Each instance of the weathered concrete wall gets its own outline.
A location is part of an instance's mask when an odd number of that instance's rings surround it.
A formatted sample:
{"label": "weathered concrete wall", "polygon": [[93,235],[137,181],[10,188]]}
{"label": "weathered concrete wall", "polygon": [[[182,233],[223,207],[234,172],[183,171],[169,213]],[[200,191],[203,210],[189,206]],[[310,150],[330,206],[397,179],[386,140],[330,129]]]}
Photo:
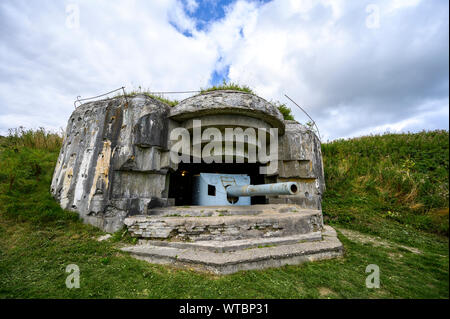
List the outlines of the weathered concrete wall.
{"label": "weathered concrete wall", "polygon": [[279,161],[277,182],[293,181],[299,183],[300,187],[300,193],[296,196],[279,196],[276,198],[269,198],[269,203],[294,203],[298,204],[304,208],[317,209],[321,209],[321,203],[322,195],[325,190],[325,183],[320,141],[314,132],[295,121],[285,121],[286,127],[285,134],[279,138]]}
{"label": "weathered concrete wall", "polygon": [[169,106],[144,95],[138,95],[131,98],[119,98],[89,103],[79,106],[72,114],[68,123],[62,148],[56,166],[50,190],[64,209],[77,211],[85,221],[109,231],[114,231],[123,226],[123,218],[131,213],[143,212],[152,197],[163,197],[167,187],[166,182],[167,167],[161,161],[161,155],[167,151],[167,131]]}
{"label": "weathered concrete wall", "polygon": [[140,216],[130,217],[125,220],[128,229],[133,237],[152,239],[160,239],[176,241],[221,240],[236,240],[248,238],[257,238],[280,237],[293,235],[306,234],[322,230],[323,224],[322,213],[318,210],[305,210],[295,213],[284,213],[272,212],[255,215],[244,215],[216,217],[172,217],[150,216]]}
{"label": "weathered concrete wall", "polygon": [[284,134],[284,124],[283,117],[277,108],[265,100],[253,94],[238,91],[224,90],[207,92],[191,97],[180,102],[179,105],[171,110],[170,117],[177,121],[183,121],[195,117],[211,115],[229,114],[244,115],[261,119],[268,123],[273,127],[279,128],[279,135]]}

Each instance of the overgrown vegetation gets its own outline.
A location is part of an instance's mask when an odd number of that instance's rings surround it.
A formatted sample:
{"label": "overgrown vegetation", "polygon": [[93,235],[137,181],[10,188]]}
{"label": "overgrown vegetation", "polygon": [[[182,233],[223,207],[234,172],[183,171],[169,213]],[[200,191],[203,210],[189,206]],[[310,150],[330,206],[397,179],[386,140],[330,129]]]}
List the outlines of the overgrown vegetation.
{"label": "overgrown vegetation", "polygon": [[[127,93],[127,97],[132,97],[139,94],[143,94],[156,99],[172,107],[176,106],[180,102],[177,100],[173,100],[166,97],[162,94],[153,94],[150,89],[143,89],[140,85],[138,88],[134,89]],[[248,86],[239,84],[232,82],[227,83],[225,80],[222,84],[213,86],[208,88],[203,88],[198,92],[202,93],[219,90],[232,90],[255,94]],[[119,92],[116,96],[123,96]]]}
{"label": "overgrown vegetation", "polygon": [[389,222],[412,226],[416,229],[442,234],[448,236],[449,214],[449,131],[433,131],[413,134],[389,134],[357,138],[349,140],[339,140],[322,145],[327,189],[323,204],[326,215],[330,220],[343,224],[357,225],[361,229],[382,232],[385,224]]}
{"label": "overgrown vegetation", "polygon": [[59,152],[62,144],[62,138],[63,132],[57,133],[50,132],[42,128],[35,130],[30,129],[26,129],[23,127],[13,129],[9,129],[9,133],[7,137],[0,137],[0,146],[6,148],[12,148],[17,150],[21,148],[35,149],[44,150],[50,152]]}
{"label": "overgrown vegetation", "polygon": [[173,100],[166,98],[162,95],[158,95],[145,92],[143,94],[147,95],[148,96],[156,99],[166,104],[167,104],[172,107],[176,106],[179,102],[178,100]]}
{"label": "overgrown vegetation", "polygon": [[[230,90],[239,91],[252,94],[256,94],[249,86],[243,85],[237,84],[239,83],[229,82],[229,83],[224,80],[222,84],[220,85],[216,85],[209,88],[203,89],[201,89],[201,93],[202,93],[219,90]],[[286,106],[287,105],[278,101],[272,101],[271,103],[275,105],[281,113],[283,116],[284,120],[294,120],[294,117],[290,108]]]}
{"label": "overgrown vegetation", "polygon": [[33,131],[21,128],[11,130],[9,136],[1,140],[0,149],[0,211],[7,216],[12,217],[19,221],[27,220],[40,224],[51,221],[72,220],[78,220],[77,214],[63,211],[50,195],[49,188],[55,164],[62,142],[62,138],[59,134],[48,132],[43,129]]}
{"label": "overgrown vegetation", "polygon": [[134,89],[129,92],[128,91],[126,97],[131,97],[135,96],[139,94],[143,94],[150,97],[160,101],[172,107],[176,106],[179,102],[178,100],[174,100],[166,98],[163,94],[152,94],[150,89],[143,89],[140,86],[136,89]]}
{"label": "overgrown vegetation", "polygon": [[[158,100],[174,108],[180,102],[177,100],[170,99],[161,94],[153,94],[150,89],[143,89],[140,85],[138,88],[126,93],[126,97],[131,97],[135,96],[139,94],[143,94],[150,97]],[[200,93],[221,90],[232,90],[239,91],[247,93],[255,94],[254,91],[247,86],[232,82],[228,83],[225,81],[220,85],[216,85],[208,88],[204,88],[200,89]],[[294,117],[290,108],[286,106],[286,104],[277,101],[271,103],[276,106],[283,116],[284,120],[294,120]],[[115,97],[119,97],[124,95],[121,93],[117,93]]]}
{"label": "overgrown vegetation", "polygon": [[[411,134],[375,136],[345,141],[337,141],[323,145],[327,190],[324,201],[324,211],[326,220],[337,228],[346,251],[344,258],[258,271],[247,271],[220,277],[151,264],[130,257],[117,248],[135,241],[124,230],[116,233],[111,239],[101,242],[96,240],[103,232],[78,220],[77,215],[62,210],[51,197],[49,191],[51,178],[61,143],[61,136],[42,130],[35,131],[19,129],[0,139],[0,298],[448,298],[449,275],[448,238],[442,235],[448,231],[448,132],[439,131]],[[381,289],[368,289],[365,285],[367,264],[376,264],[380,267]],[[65,270],[68,264],[77,264],[80,268],[80,289],[66,289],[65,282],[67,274]],[[358,230],[361,237],[376,233],[382,237],[373,241],[355,240],[345,229]],[[447,217],[433,218],[446,208]],[[390,245],[380,245],[380,241],[388,241]]]}
{"label": "overgrown vegetation", "polygon": [[208,88],[202,88],[200,93],[203,93],[211,91],[222,90],[227,90],[242,91],[242,92],[254,94],[253,90],[249,87],[245,85],[241,85],[237,83],[231,82],[229,82],[229,83],[224,80],[222,84],[213,86]]}
{"label": "overgrown vegetation", "polygon": [[283,116],[284,120],[295,120],[295,119],[292,113],[292,110],[283,103],[276,101],[278,102],[272,102],[278,109]]}

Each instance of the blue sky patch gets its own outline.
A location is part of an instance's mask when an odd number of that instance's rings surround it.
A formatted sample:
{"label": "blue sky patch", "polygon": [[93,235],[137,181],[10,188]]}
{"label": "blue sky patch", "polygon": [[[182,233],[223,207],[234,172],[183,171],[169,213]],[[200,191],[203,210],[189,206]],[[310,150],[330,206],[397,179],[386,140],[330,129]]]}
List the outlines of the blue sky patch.
{"label": "blue sky patch", "polygon": [[222,19],[225,15],[225,7],[236,1],[234,0],[222,0],[216,1],[212,0],[200,1],[197,2],[198,6],[194,9],[189,10],[188,1],[184,0],[183,2],[185,11],[188,16],[196,20],[196,30],[204,30],[211,22],[216,21]]}
{"label": "blue sky patch", "polygon": [[216,70],[214,70],[211,76],[211,78],[209,82],[211,86],[219,85],[223,83],[223,81],[228,82],[229,82],[228,73],[229,75],[229,65],[228,65],[220,71]]}
{"label": "blue sky patch", "polygon": [[[192,6],[192,1],[188,0],[182,0],[183,6],[185,11],[187,15],[195,20],[197,30],[203,30],[207,29],[208,25],[215,21],[222,19],[225,15],[225,8],[230,5],[237,1],[235,0],[199,0],[196,2],[196,6]],[[255,2],[259,4],[263,4],[272,1],[270,0],[254,0],[249,2]]]}

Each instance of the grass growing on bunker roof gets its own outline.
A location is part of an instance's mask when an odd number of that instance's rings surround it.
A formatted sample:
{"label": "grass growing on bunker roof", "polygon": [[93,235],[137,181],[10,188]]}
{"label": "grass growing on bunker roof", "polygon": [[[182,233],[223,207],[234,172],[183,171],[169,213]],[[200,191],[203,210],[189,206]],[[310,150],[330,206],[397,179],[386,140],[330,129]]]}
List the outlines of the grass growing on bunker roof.
{"label": "grass growing on bunker roof", "polygon": [[224,80],[222,84],[213,86],[208,88],[202,88],[199,93],[211,92],[209,91],[226,90],[230,90],[239,91],[252,94],[255,94],[253,90],[248,86],[247,85],[243,85],[233,82],[227,82]]}
{"label": "grass growing on bunker roof", "polygon": [[[179,102],[178,100],[173,100],[166,97],[162,94],[154,94],[148,89],[144,89],[143,91],[141,87],[138,87],[138,89],[134,89],[126,94],[127,97],[132,97],[141,94],[148,96],[166,104],[172,107],[176,106]],[[119,96],[121,96],[120,93]]]}
{"label": "grass growing on bunker roof", "polygon": [[[213,86],[209,88],[203,89],[202,88],[200,93],[204,93],[213,91],[224,90],[230,90],[239,91],[252,94],[256,94],[249,86],[231,82],[228,83],[224,80],[222,84]],[[284,120],[295,120],[291,110],[290,108],[286,106],[287,105],[278,101],[273,101],[271,102],[274,106],[278,107],[277,108],[283,116]]]}
{"label": "grass growing on bunker roof", "polygon": [[[323,146],[327,187],[324,202],[325,215],[337,230],[346,252],[343,258],[257,271],[242,271],[231,275],[217,276],[176,269],[169,266],[154,265],[133,258],[118,249],[133,240],[123,231],[119,231],[109,240],[98,242],[97,238],[105,234],[100,230],[82,223],[75,214],[62,210],[50,196],[50,180],[58,155],[61,138],[44,131],[23,131],[0,139],[0,298],[449,298],[449,282],[448,238],[436,227],[423,227],[402,217],[404,203],[410,203],[405,196],[411,189],[407,181],[401,183],[395,178],[389,182],[379,182],[375,187],[394,189],[399,199],[386,195],[381,202],[373,202],[375,194],[369,184],[358,180],[358,176],[380,176],[379,169],[390,171],[400,167],[409,168],[409,174],[423,174],[422,178],[438,184],[448,178],[448,172],[438,167],[448,165],[448,133],[441,131],[403,135],[391,135],[334,142]],[[440,187],[428,187],[429,195],[418,191],[414,200],[423,204],[421,214],[441,206]],[[380,267],[380,289],[369,289],[365,287],[366,266],[373,263]],[[65,283],[68,274],[65,270],[70,263],[80,267],[80,289],[67,289]],[[370,167],[379,162],[384,163],[377,169]],[[406,161],[407,155],[416,165]],[[384,161],[388,154],[392,162]],[[392,212],[391,216],[386,213],[385,207]],[[358,164],[353,156],[360,156]],[[348,192],[341,188],[351,187]]]}
{"label": "grass growing on bunker roof", "polygon": [[[227,83],[225,80],[222,84],[213,86],[208,88],[201,88],[199,91],[200,94],[213,91],[222,90],[230,90],[239,91],[247,93],[256,94],[247,86],[232,82]],[[162,94],[155,94],[149,89],[143,89],[139,86],[138,88],[126,93],[128,98],[139,94],[143,94],[156,99],[172,107],[178,105],[179,101],[177,100],[173,100],[168,98]]]}
{"label": "grass growing on bunker roof", "polygon": [[172,107],[176,106],[179,102],[178,100],[173,100],[166,98],[162,95],[158,95],[149,93],[147,92],[142,93],[148,96],[156,99]]}
{"label": "grass growing on bunker roof", "polygon": [[[213,91],[228,90],[239,91],[252,94],[256,94],[249,86],[231,82],[228,83],[224,81],[221,85],[217,85],[207,88],[201,88],[199,92],[200,94]],[[144,89],[144,90],[140,87],[136,88],[126,94],[127,97],[131,97],[135,96],[139,94],[143,94],[150,97],[158,100],[172,107],[178,106],[179,102],[178,100],[173,100],[168,98],[162,94],[156,94],[152,93],[150,89]],[[277,107],[277,108],[283,116],[284,120],[295,120],[291,110],[286,104],[278,101],[272,101],[271,103]],[[115,97],[123,96],[120,92]]]}
{"label": "grass growing on bunker roof", "polygon": [[283,116],[284,120],[295,120],[295,119],[292,113],[292,110],[285,104],[278,101],[273,102],[271,103],[274,104]]}
{"label": "grass growing on bunker roof", "polygon": [[[245,85],[241,85],[237,83],[231,82],[228,83],[224,81],[221,85],[217,85],[207,88],[201,88],[199,91],[200,94],[213,91],[222,90],[231,90],[254,94],[254,93],[249,87]],[[168,98],[162,94],[155,94],[149,89],[143,89],[140,86],[136,89],[134,89],[127,93],[126,97],[131,97],[135,96],[139,94],[143,94],[156,99],[172,107],[178,105],[179,101],[177,100],[173,100]],[[116,96],[122,96],[120,93]]]}

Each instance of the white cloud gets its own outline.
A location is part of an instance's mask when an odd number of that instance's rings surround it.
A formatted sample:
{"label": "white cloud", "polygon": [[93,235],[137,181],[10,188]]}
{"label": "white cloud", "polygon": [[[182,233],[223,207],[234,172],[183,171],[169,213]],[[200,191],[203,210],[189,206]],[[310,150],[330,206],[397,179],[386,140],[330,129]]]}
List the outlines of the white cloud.
{"label": "white cloud", "polygon": [[410,7],[414,7],[418,5],[421,1],[422,0],[394,0],[390,1],[391,2],[387,4],[387,12],[390,12],[399,9]]}
{"label": "white cloud", "polygon": [[430,130],[448,128],[448,124],[449,110],[448,106],[449,100],[445,99],[441,101],[434,101],[426,103],[423,106],[424,110],[420,114],[407,118],[403,120],[376,126],[372,126],[342,137],[343,138],[349,138],[353,136],[357,136],[373,134],[382,134],[388,132],[392,133],[409,132],[417,132],[425,129]]}
{"label": "white cloud", "polygon": [[[376,1],[377,5],[381,8],[380,25],[379,29],[369,29],[366,25],[367,14],[365,7],[374,1],[274,1],[256,9],[239,1],[225,20],[211,29],[211,33],[219,42],[230,68],[230,80],[248,84],[265,98],[285,101],[284,92],[307,109],[316,121],[326,138],[333,138],[357,135],[370,129],[381,130],[385,127],[406,129],[414,123],[421,123],[424,128],[435,127],[430,118],[423,116],[422,106],[430,99],[439,101],[441,108],[448,107],[448,18],[446,11],[448,4],[412,1],[395,4],[395,12],[390,1]],[[306,121],[306,116],[295,106],[289,103],[298,119]],[[238,34],[237,27],[245,30],[243,38],[230,39]],[[444,128],[448,128],[448,123],[439,122]]]}
{"label": "white cloud", "polygon": [[[120,2],[101,0],[97,1],[35,2],[4,0],[0,5],[0,134],[4,134],[7,128],[20,126],[57,128],[65,126],[77,95],[92,96],[125,85],[129,88],[141,87],[159,91],[191,90],[207,86],[213,70],[221,72],[229,68],[229,79],[251,86],[263,98],[288,102],[283,93],[288,94],[311,114],[318,124],[324,139],[353,136],[386,130],[448,128],[448,122],[440,119],[448,105],[448,3],[435,1],[337,1],[333,0],[311,1],[275,1],[263,4],[238,0],[226,8],[224,18],[213,22],[200,31],[196,29],[196,20],[189,16],[205,4],[194,1],[134,1]],[[80,28],[71,29],[66,26],[66,6],[69,2],[79,4]],[[380,28],[366,28],[367,5],[373,3],[380,7]],[[299,121],[307,120],[300,110],[288,103]],[[187,37],[181,33],[186,32],[193,36]],[[172,96],[179,99],[186,96]]]}
{"label": "white cloud", "polygon": [[[0,64],[0,134],[4,134],[8,128],[23,125],[29,126],[64,127],[73,109],[73,102],[77,95],[88,97],[126,85],[128,89],[140,86],[154,90],[192,89],[207,85],[217,57],[216,49],[199,37],[188,38],[181,34],[169,23],[172,12],[183,12],[176,18],[178,23],[189,29],[193,29],[193,22],[185,16],[179,3],[174,1],[162,2],[143,2],[133,1],[124,6],[121,2],[103,1],[79,1],[80,23],[79,29],[70,29],[65,26],[66,12],[64,3],[57,4],[49,1],[33,5],[29,2],[11,1],[3,1],[0,5],[1,19]],[[34,126],[30,120],[34,119]]]}
{"label": "white cloud", "polygon": [[186,3],[186,8],[189,13],[194,13],[198,7],[198,2],[194,0],[187,0]]}

